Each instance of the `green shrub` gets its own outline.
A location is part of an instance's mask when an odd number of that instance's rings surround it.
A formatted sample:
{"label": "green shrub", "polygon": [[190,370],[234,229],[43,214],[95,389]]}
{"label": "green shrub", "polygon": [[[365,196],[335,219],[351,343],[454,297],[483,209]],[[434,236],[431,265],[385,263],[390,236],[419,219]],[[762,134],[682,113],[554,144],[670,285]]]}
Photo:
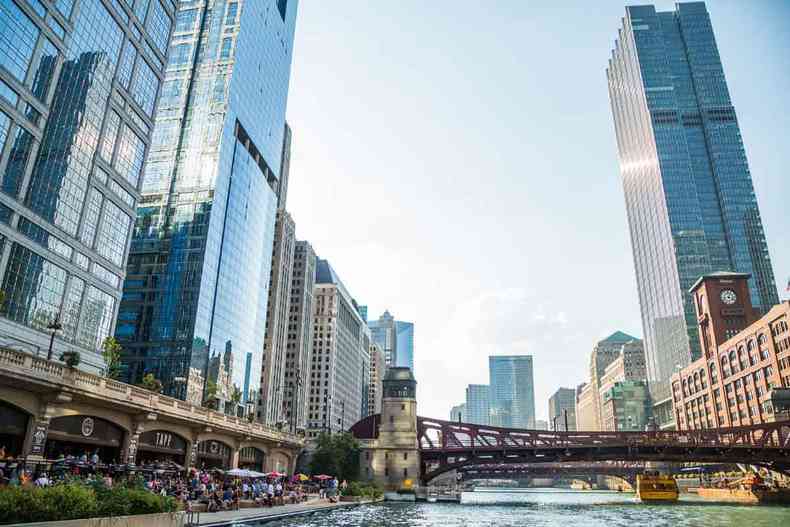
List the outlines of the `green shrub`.
{"label": "green shrub", "polygon": [[141,489],[122,486],[110,488],[100,482],[86,483],[73,482],[46,488],[0,487],[0,524],[37,522],[117,516],[173,512],[177,510],[177,501],[170,497],[163,497]]}
{"label": "green shrub", "polygon": [[383,492],[373,484],[362,484],[364,483],[354,481],[349,484],[347,488],[343,493],[344,495],[362,497],[370,499],[376,499],[383,496]]}

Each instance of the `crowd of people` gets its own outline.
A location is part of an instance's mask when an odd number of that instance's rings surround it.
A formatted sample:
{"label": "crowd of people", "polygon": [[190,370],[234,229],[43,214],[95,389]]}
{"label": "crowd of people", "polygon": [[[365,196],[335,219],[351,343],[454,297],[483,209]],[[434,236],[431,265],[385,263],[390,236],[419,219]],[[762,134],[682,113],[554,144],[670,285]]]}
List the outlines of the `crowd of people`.
{"label": "crowd of people", "polygon": [[100,482],[109,487],[119,484],[126,484],[132,478],[141,479],[146,489],[159,495],[172,497],[180,501],[185,511],[200,510],[210,512],[238,509],[242,507],[270,507],[306,501],[310,495],[333,502],[338,500],[347,484],[329,476],[319,476],[318,480],[299,474],[290,477],[275,473],[261,477],[238,477],[217,469],[191,469],[187,472],[179,465],[156,463],[134,467],[101,463],[97,453],[84,452],[81,456],[64,456],[46,463],[27,464],[22,460],[0,459],[0,485],[45,487],[78,480],[88,483]]}

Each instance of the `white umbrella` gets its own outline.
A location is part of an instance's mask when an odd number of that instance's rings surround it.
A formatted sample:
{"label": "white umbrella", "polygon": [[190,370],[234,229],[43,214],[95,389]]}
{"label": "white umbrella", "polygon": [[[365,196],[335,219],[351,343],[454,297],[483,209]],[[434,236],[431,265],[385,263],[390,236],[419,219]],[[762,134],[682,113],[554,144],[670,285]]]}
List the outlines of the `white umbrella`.
{"label": "white umbrella", "polygon": [[229,476],[249,478],[256,477],[252,475],[256,472],[245,469],[241,469],[237,468],[236,469],[232,469],[225,472],[225,475]]}

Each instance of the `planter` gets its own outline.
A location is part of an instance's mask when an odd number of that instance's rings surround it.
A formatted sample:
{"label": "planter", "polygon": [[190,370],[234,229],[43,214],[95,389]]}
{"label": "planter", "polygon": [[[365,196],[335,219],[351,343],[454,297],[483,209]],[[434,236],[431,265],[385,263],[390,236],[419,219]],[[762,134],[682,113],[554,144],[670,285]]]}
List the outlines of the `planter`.
{"label": "planter", "polygon": [[184,527],[186,517],[184,512],[176,512],[174,513],[166,513],[139,515],[98,518],[67,520],[48,522],[40,522],[17,524],[13,524],[7,527]]}

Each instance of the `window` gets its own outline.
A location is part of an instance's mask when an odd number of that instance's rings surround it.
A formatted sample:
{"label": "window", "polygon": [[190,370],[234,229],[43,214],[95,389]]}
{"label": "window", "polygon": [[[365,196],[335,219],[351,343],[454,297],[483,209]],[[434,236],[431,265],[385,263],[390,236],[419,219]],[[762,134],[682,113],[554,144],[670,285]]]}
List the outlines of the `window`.
{"label": "window", "polygon": [[168,64],[170,66],[179,66],[186,65],[190,62],[192,46],[190,43],[184,43],[171,46]]}
{"label": "window", "polygon": [[179,11],[176,15],[176,22],[174,32],[186,32],[191,31],[194,29],[197,18],[198,9],[187,9],[189,10]]}
{"label": "window", "polygon": [[228,4],[226,17],[225,24],[228,25],[235,25],[238,12],[238,3],[234,2]]}
{"label": "window", "polygon": [[167,50],[167,46],[171,25],[171,21],[164,7],[161,5],[160,0],[154,0],[154,4],[152,14],[148,22],[148,31],[152,38],[158,50],[164,54]]}
{"label": "window", "polygon": [[136,188],[142,168],[145,152],[145,144],[128,126],[124,126],[124,129],[119,140],[115,162],[115,167],[118,171],[132,186]]}
{"label": "window", "polygon": [[133,98],[146,113],[149,117],[153,117],[154,103],[159,85],[159,79],[145,60],[139,60],[131,90],[131,94]]}
{"label": "window", "polygon": [[39,30],[35,25],[13,1],[2,1],[0,5],[0,65],[5,67],[17,80],[23,83],[28,70],[39,34]]}
{"label": "window", "polygon": [[231,53],[233,41],[233,37],[225,37],[222,42],[220,54],[220,60],[225,60],[231,58]]}
{"label": "window", "polygon": [[408,453],[406,452],[403,453],[403,458],[404,460],[408,460]]}

